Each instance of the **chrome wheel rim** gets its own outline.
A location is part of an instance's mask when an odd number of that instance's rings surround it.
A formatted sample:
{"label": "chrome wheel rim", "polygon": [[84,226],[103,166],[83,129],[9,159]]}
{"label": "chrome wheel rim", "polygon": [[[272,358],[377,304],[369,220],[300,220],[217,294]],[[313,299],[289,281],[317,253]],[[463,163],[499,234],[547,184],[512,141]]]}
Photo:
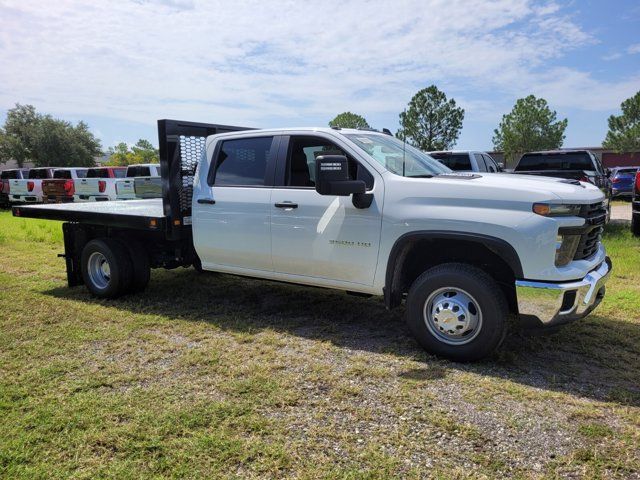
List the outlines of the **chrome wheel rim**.
{"label": "chrome wheel rim", "polygon": [[104,289],[108,286],[111,277],[110,266],[105,256],[99,252],[95,252],[90,255],[88,262],[88,273],[91,281],[98,289]]}
{"label": "chrome wheel rim", "polygon": [[470,342],[480,333],[482,326],[482,313],[478,302],[468,292],[456,287],[443,287],[431,293],[425,302],[423,310],[423,317],[428,330],[437,340],[450,345],[462,345]]}

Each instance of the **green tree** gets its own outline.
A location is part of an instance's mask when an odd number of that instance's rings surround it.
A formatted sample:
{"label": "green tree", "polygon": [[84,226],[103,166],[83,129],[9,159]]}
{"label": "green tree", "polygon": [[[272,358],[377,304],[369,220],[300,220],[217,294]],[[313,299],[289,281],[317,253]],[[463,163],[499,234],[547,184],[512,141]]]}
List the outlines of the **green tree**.
{"label": "green tree", "polygon": [[16,106],[8,111],[4,127],[0,128],[0,163],[4,163],[12,159],[16,161],[19,167],[23,166],[25,162],[33,159],[32,154],[33,146],[33,131],[38,120],[34,106],[26,105],[16,104]]}
{"label": "green tree", "polygon": [[102,153],[99,140],[90,132],[87,124],[81,121],[75,126],[69,122],[38,113],[33,106],[16,104],[14,108],[9,110],[4,127],[0,129],[0,164],[14,158],[20,167],[27,161],[31,161],[37,166],[95,166],[94,158]]}
{"label": "green tree", "polygon": [[337,115],[334,119],[329,122],[329,127],[352,128],[356,129],[361,128],[371,128],[365,118],[357,114],[350,112],[344,112]]}
{"label": "green tree", "polygon": [[445,93],[439,90],[434,84],[417,92],[410,101],[407,110],[400,114],[401,129],[395,134],[399,138],[405,140],[412,145],[422,150],[428,151],[449,149],[455,145],[461,130],[464,117],[464,109],[457,107],[454,99],[447,100]]}
{"label": "green tree", "polygon": [[511,112],[503,116],[498,128],[494,130],[493,143],[496,150],[504,151],[505,159],[509,162],[513,162],[519,159],[522,154],[532,151],[561,148],[565,137],[564,133],[568,123],[567,119],[557,121],[557,113],[550,109],[546,100],[530,95],[525,98],[518,99]]}
{"label": "green tree", "polygon": [[109,160],[105,163],[112,166],[124,166],[143,163],[159,163],[159,153],[148,140],[143,139],[139,139],[134,146],[130,148],[125,142],[120,142],[114,147],[108,149]]}
{"label": "green tree", "polygon": [[611,115],[608,120],[608,125],[609,129],[603,143],[603,147],[619,152],[640,151],[640,90],[635,95],[622,102],[621,107],[622,115],[617,116]]}

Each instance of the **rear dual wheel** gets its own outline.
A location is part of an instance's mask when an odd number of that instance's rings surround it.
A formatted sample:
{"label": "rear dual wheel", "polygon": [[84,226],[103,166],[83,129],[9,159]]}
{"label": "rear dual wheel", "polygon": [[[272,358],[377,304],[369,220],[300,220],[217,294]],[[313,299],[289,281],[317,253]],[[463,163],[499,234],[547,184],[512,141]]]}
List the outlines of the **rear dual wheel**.
{"label": "rear dual wheel", "polygon": [[81,269],[84,282],[91,293],[100,298],[116,298],[125,294],[143,290],[149,282],[150,270],[148,255],[136,241],[125,243],[113,238],[101,238],[89,241],[84,247],[81,257]]}

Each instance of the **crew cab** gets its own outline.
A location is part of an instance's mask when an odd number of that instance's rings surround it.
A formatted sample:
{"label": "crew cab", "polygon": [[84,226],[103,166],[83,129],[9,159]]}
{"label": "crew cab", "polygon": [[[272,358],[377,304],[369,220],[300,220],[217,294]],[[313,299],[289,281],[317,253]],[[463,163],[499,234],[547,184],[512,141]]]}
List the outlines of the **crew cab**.
{"label": "crew cab", "polygon": [[632,231],[635,236],[640,236],[640,168],[636,173],[633,187],[632,208]]}
{"label": "crew cab", "polygon": [[503,171],[503,165],[498,164],[487,152],[456,150],[454,151],[438,151],[426,152],[431,156],[452,170],[457,171],[464,171],[483,172],[495,173]]}
{"label": "crew cab", "polygon": [[10,202],[10,180],[12,179],[16,180],[26,178],[29,169],[23,168],[17,169],[10,169],[4,170],[0,172],[0,207],[5,207],[9,206]]}
{"label": "crew cab", "polygon": [[591,183],[599,188],[605,196],[607,204],[608,219],[610,215],[611,183],[607,172],[598,157],[589,150],[552,150],[526,153],[521,157],[514,169],[514,173],[532,175],[546,176]]}
{"label": "crew cab", "polygon": [[127,167],[125,178],[116,182],[117,199],[121,200],[125,200],[145,198],[161,198],[162,194],[162,183],[160,173],[160,164],[135,164]]}
{"label": "crew cab", "polygon": [[603,194],[595,185],[531,176],[454,172],[427,155],[389,135],[367,130],[316,128],[254,130],[238,127],[165,120],[158,121],[163,199],[13,207],[14,216],[62,220],[68,285],[84,285],[98,298],[112,298],[142,290],[148,285],[150,268],[171,268],[193,266],[197,269],[341,290],[365,296],[381,296],[389,309],[406,303],[406,320],[417,341],[429,352],[459,361],[477,360],[492,353],[505,337],[508,315],[518,315],[522,321],[542,326],[560,325],[586,316],[601,302],[612,266],[600,239],[606,215]]}
{"label": "crew cab", "polygon": [[10,179],[9,182],[10,195],[9,199],[11,203],[38,203],[43,201],[43,197],[42,184],[43,180],[53,178],[53,168],[47,167],[39,167],[30,169],[27,174],[26,178],[18,179]]}
{"label": "crew cab", "polygon": [[97,167],[88,169],[85,178],[78,178],[74,180],[74,200],[75,202],[116,200],[117,196],[116,189],[116,184],[117,180],[125,177],[126,173],[126,167]]}
{"label": "crew cab", "polygon": [[54,170],[53,174],[53,178],[42,180],[43,201],[46,203],[73,202],[75,189],[74,184],[75,180],[86,176],[87,168],[72,168],[59,168]]}

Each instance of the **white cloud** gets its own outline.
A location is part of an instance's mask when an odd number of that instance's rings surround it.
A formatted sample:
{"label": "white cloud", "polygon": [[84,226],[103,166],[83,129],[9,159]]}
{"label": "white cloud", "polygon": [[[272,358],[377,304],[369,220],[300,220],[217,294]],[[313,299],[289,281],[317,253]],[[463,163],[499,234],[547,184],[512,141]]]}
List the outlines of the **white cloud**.
{"label": "white cloud", "polygon": [[640,43],[635,44],[631,45],[627,48],[627,53],[630,54],[636,54],[640,53]]}
{"label": "white cloud", "polygon": [[435,83],[482,116],[496,107],[482,96],[484,92],[512,97],[536,91],[544,92],[561,105],[600,109],[615,108],[637,78],[604,85],[588,73],[568,68],[550,70],[544,66],[574,50],[595,41],[554,2],[539,6],[528,0],[455,0],[350,2],[331,0],[320,2],[212,2],[184,0],[147,0],[85,3],[71,0],[37,3],[11,0],[0,5],[3,26],[0,37],[0,108],[9,108],[17,101],[34,103],[40,110],[80,115],[96,115],[146,123],[168,117],[263,126],[265,119],[279,119],[280,124],[304,124],[309,117],[328,119],[343,109],[367,114],[398,113],[417,89]]}

